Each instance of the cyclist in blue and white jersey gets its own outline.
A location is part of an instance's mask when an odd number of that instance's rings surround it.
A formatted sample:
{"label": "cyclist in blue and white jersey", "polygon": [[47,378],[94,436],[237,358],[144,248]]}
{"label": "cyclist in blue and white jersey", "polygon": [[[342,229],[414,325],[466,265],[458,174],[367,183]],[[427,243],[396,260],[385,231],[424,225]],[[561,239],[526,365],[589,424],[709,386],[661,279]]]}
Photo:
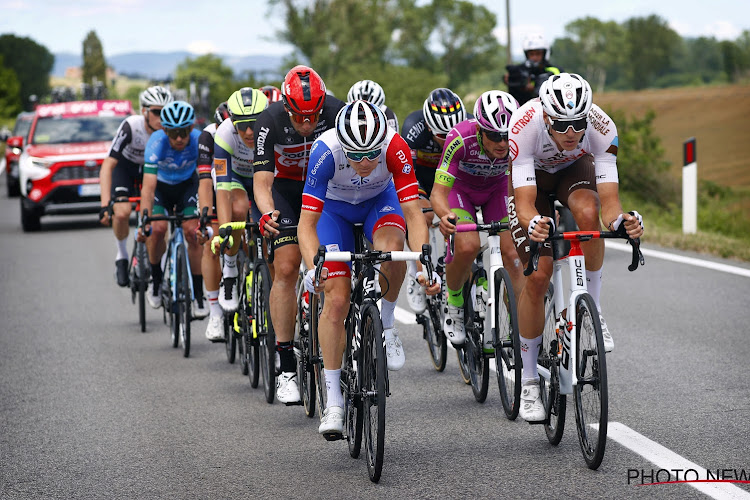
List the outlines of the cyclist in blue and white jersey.
{"label": "cyclist in blue and white jersey", "polygon": [[[336,118],[336,128],[323,133],[313,144],[298,231],[302,253],[309,270],[305,278],[305,287],[313,293],[314,265],[313,260],[321,243],[330,251],[354,251],[354,224],[363,223],[365,235],[376,250],[399,251],[404,249],[406,228],[408,224],[410,247],[420,249],[429,239],[418,201],[417,183],[407,145],[395,131],[387,126],[385,115],[380,109],[367,101],[357,100],[341,109]],[[319,323],[319,333],[325,371],[328,398],[319,429],[320,434],[341,434],[343,430],[343,398],[339,384],[341,363],[345,342],[344,321],[349,309],[351,285],[351,269],[348,263],[326,262],[322,283],[315,291],[325,290],[326,295]],[[406,270],[403,262],[382,263],[383,288],[387,290],[382,300],[381,313],[389,370],[399,370],[405,362],[403,348],[394,328],[394,313],[397,299]],[[428,291],[431,295],[439,292],[441,286],[434,275],[435,281]],[[426,285],[419,262],[418,280],[421,285]]]}
{"label": "cyclist in blue and white jersey", "polygon": [[389,127],[398,132],[399,130],[399,124],[398,119],[395,113],[392,109],[385,105],[385,94],[381,85],[371,80],[361,80],[353,84],[349,90],[347,96],[347,104],[360,99],[372,103],[381,109],[385,115]]}
{"label": "cyclist in blue and white jersey", "polygon": [[[161,129],[160,114],[163,107],[174,99],[168,89],[160,86],[152,86],[141,92],[139,99],[141,114],[128,117],[122,122],[115,135],[108,157],[104,159],[100,171],[101,201],[100,220],[103,225],[110,224],[109,203],[113,199],[139,195],[135,187],[141,185],[145,146],[152,133]],[[129,285],[127,240],[129,235],[129,222],[132,206],[128,203],[117,203],[112,206],[113,216],[111,222],[117,245],[116,266],[116,279],[119,286],[124,287]]]}
{"label": "cyclist in blue and white jersey", "polygon": [[[194,129],[195,115],[193,107],[185,101],[174,101],[163,108],[160,116],[163,129],[152,134],[146,146],[143,182],[141,197],[141,208],[151,215],[162,215],[177,210],[186,215],[195,215],[197,211],[197,193],[198,187],[197,162],[199,153],[198,144],[200,132]],[[160,289],[163,277],[161,259],[166,250],[165,236],[169,225],[166,221],[156,221],[142,229],[138,236],[139,241],[145,241],[148,249],[152,280],[147,298],[152,308],[161,307]],[[202,301],[201,248],[197,240],[196,231],[200,222],[196,219],[183,221],[182,227],[188,246],[188,252],[193,278],[194,289],[201,292],[196,294],[194,309],[203,309]],[[147,238],[144,231],[148,231],[150,225],[153,233]]]}
{"label": "cyclist in blue and white jersey", "polygon": [[[624,212],[620,201],[616,156],[618,152],[618,137],[616,125],[606,113],[594,104],[589,83],[577,74],[560,73],[547,79],[540,88],[539,99],[531,100],[514,112],[510,126],[511,181],[508,206],[512,235],[520,258],[525,265],[529,259],[528,238],[541,243],[554,231],[553,209],[548,196],[553,193],[561,204],[569,208],[579,228],[585,231],[597,231],[601,229],[600,217],[609,229],[625,231],[631,238],[639,238],[643,232],[642,217],[636,212]],[[518,299],[519,326],[523,366],[520,417],[531,422],[543,420],[545,413],[540,394],[536,360],[544,326],[544,298],[552,273],[552,246],[547,242],[541,249],[538,270],[527,277],[524,287]],[[601,314],[600,297],[604,251],[603,239],[594,239],[581,245],[585,256],[587,287],[599,310],[605,350],[610,352],[615,344]]]}

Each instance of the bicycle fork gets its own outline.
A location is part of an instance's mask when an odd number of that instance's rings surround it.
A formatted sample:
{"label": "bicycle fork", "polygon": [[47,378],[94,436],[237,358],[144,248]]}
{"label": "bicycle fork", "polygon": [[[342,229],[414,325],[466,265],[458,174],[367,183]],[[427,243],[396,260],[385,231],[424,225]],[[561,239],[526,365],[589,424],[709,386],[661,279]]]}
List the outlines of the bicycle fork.
{"label": "bicycle fork", "polygon": [[557,314],[556,319],[556,331],[561,348],[558,352],[560,371],[560,394],[572,394],[574,386],[578,384],[577,374],[575,368],[578,362],[577,355],[577,339],[575,334],[577,326],[576,304],[579,296],[587,292],[585,260],[578,240],[572,240],[570,253],[566,259],[568,263],[569,273],[570,297],[566,315],[563,309],[564,303],[562,283],[562,274],[560,270],[562,264],[559,260],[554,262],[553,283],[555,292],[554,297]]}

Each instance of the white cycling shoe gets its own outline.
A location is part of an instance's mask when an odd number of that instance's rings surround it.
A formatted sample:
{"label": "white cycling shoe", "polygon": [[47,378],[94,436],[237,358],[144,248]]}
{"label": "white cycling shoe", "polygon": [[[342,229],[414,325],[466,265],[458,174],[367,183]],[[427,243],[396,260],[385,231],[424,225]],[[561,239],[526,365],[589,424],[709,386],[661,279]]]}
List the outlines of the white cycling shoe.
{"label": "white cycling shoe", "polygon": [[276,396],[279,402],[289,405],[297,404],[301,401],[296,372],[283,372],[276,378]]}
{"label": "white cycling shoe", "polygon": [[600,313],[599,317],[600,321],[605,352],[611,352],[614,348],[614,342],[612,336],[602,315]]}
{"label": "white cycling shoe", "polygon": [[209,314],[209,309],[207,304],[207,300],[204,296],[202,308],[198,306],[198,301],[194,299],[192,302],[192,317],[195,319],[202,319],[206,318]]}
{"label": "white cycling shoe", "polygon": [[389,371],[398,371],[405,365],[405,354],[403,346],[397,333],[396,329],[389,329],[384,331],[386,353],[387,367]]}
{"label": "white cycling shoe", "polygon": [[318,431],[321,434],[328,440],[336,440],[341,438],[343,434],[344,420],[344,408],[337,406],[332,406],[325,409],[322,416]]}
{"label": "white cycling shoe", "polygon": [[444,333],[453,345],[458,346],[462,345],[465,341],[466,335],[465,335],[464,312],[463,307],[458,307],[448,304],[445,313],[443,327]]}
{"label": "white cycling shoe", "polygon": [[525,382],[522,386],[521,397],[521,404],[519,410],[519,416],[527,422],[537,422],[544,421],[546,417],[546,413],[541,400],[540,387],[539,379]]}
{"label": "white cycling shoe", "polygon": [[224,340],[223,324],[222,320],[222,316],[218,315],[210,316],[207,328],[205,333],[207,340],[214,342]]}
{"label": "white cycling shoe", "polygon": [[233,312],[237,310],[239,303],[237,285],[238,277],[225,277],[221,281],[218,300],[221,307],[225,312]]}
{"label": "white cycling shoe", "polygon": [[161,293],[160,287],[156,290],[158,294],[154,294],[154,286],[153,282],[149,283],[146,295],[147,300],[151,308],[156,309],[160,308],[162,306]]}
{"label": "white cycling shoe", "polygon": [[413,276],[409,275],[407,285],[407,298],[410,308],[417,314],[422,314],[426,308],[426,297],[425,290]]}

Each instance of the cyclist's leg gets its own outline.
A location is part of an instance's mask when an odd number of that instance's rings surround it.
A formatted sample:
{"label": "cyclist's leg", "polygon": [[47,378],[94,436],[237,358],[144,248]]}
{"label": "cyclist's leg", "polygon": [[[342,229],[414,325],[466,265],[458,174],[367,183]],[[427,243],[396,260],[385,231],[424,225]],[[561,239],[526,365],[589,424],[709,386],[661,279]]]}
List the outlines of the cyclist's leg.
{"label": "cyclist's leg", "polygon": [[[166,236],[168,229],[168,223],[165,221],[156,221],[151,224],[152,232],[146,241],[146,245],[148,252],[151,269],[152,283],[152,288],[149,300],[152,307],[158,307],[157,302],[153,300],[153,297],[159,297],[163,274],[161,266],[161,261],[162,257],[166,251]],[[158,181],[154,196],[154,202],[152,211],[152,215],[164,215],[168,213],[167,207],[174,207],[174,199],[172,186]]]}
{"label": "cyclist's leg", "polygon": [[[117,251],[116,258],[116,274],[118,285],[127,287],[129,280],[127,269],[129,256],[127,246],[129,231],[129,220],[131,213],[131,208],[130,203],[115,203],[112,207],[113,211],[111,223],[116,242]],[[112,172],[112,177],[111,200],[116,200],[136,195],[134,187],[138,174],[137,170],[133,173],[131,168],[123,164],[118,163],[114,168]]]}
{"label": "cyclist's leg", "polygon": [[[201,267],[201,263],[203,248],[198,242],[197,233],[199,222],[198,218],[197,219],[186,220],[182,223],[183,233],[187,245],[189,264],[189,269],[192,276],[193,291],[196,309],[199,310],[200,317],[204,317],[204,306],[203,279]],[[178,185],[181,192],[181,196],[177,204],[176,209],[186,216],[195,216],[198,212],[198,189],[199,183],[198,176],[194,175],[189,179]]]}

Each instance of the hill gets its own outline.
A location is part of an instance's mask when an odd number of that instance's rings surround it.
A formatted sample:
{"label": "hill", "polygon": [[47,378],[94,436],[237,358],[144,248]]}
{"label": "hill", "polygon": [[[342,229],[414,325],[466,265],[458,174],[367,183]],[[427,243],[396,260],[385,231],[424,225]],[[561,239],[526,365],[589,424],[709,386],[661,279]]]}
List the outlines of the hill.
{"label": "hill", "polygon": [[653,123],[655,132],[660,138],[666,154],[666,159],[671,162],[673,172],[679,176],[683,162],[683,141],[695,136],[699,179],[716,182],[721,185],[750,189],[750,160],[745,150],[748,118],[750,114],[750,84],[701,87],[690,87],[621,92],[609,92],[593,96],[595,102],[605,109],[619,109],[629,115],[642,116],[651,108],[657,113]]}
{"label": "hill", "polygon": [[[132,75],[137,74],[156,80],[164,80],[173,76],[177,65],[189,57],[195,59],[196,55],[185,51],[164,53],[150,52],[137,52],[106,56],[106,60],[109,66],[119,73]],[[232,68],[236,76],[249,70],[255,72],[259,78],[266,78],[272,80],[279,80],[283,78],[283,74],[279,70],[282,63],[282,57],[263,55],[251,55],[249,56],[220,56],[226,65]],[[65,70],[69,67],[81,66],[83,57],[79,54],[65,53],[57,53],[52,71],[52,76],[59,77],[65,76]]]}

